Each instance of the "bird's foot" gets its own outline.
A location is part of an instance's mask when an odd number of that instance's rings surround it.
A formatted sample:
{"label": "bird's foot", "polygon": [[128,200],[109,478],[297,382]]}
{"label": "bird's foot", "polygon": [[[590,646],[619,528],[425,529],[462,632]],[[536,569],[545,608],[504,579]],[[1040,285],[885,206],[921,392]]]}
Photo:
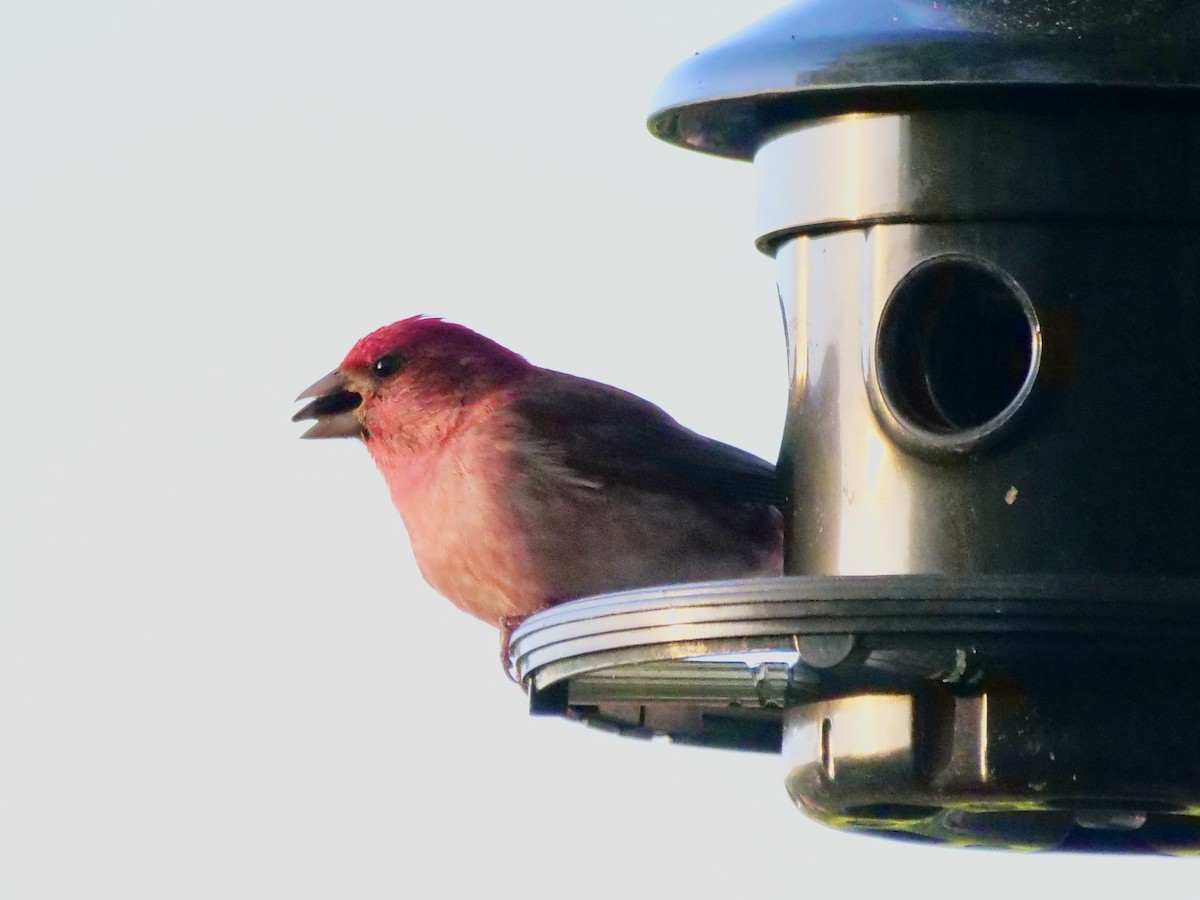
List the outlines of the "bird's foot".
{"label": "bird's foot", "polygon": [[515,683],[520,683],[511,670],[509,656],[512,633],[528,616],[500,616],[499,625],[501,636],[500,661],[506,675]]}

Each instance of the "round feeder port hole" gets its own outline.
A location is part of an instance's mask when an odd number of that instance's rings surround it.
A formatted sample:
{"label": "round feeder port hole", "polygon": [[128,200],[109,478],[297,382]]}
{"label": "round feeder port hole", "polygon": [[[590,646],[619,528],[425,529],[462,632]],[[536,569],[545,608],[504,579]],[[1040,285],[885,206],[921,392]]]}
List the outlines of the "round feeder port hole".
{"label": "round feeder port hole", "polygon": [[1041,329],[1029,299],[1013,279],[989,263],[963,256],[943,256],[920,263],[901,280],[886,303],[879,323],[876,345],[876,374],[883,401],[906,441],[924,449],[961,451],[973,448],[1007,424],[1030,395],[1038,371],[1041,349]]}

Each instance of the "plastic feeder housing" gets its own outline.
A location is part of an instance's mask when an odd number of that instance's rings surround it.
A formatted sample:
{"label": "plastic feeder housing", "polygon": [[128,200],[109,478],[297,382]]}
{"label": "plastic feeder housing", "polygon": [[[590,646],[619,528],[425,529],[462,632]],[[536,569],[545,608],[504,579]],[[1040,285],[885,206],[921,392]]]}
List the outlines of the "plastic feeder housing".
{"label": "plastic feeder housing", "polygon": [[790,353],[791,394],[780,469],[789,486],[787,578],[671,586],[574,601],[527,620],[512,641],[512,670],[530,689],[533,708],[625,732],[783,755],[787,790],[805,813],[833,827],[958,845],[1190,854],[1200,852],[1200,60],[1200,4],[1163,0],[810,0],[792,5],[678,66],[660,86],[649,128],[664,141],[754,164],[759,188],[757,247],[775,258]]}

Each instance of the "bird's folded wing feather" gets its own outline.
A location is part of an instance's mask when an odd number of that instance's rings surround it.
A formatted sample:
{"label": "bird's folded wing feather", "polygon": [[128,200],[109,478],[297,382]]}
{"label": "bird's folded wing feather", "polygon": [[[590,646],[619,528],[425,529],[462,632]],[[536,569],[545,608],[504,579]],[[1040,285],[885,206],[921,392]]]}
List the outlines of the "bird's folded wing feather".
{"label": "bird's folded wing feather", "polygon": [[510,406],[527,443],[566,468],[581,482],[600,487],[615,484],[684,495],[703,501],[734,501],[781,504],[787,496],[773,465],[743,450],[702,436],[680,425],[660,408],[638,397],[600,383],[560,373],[545,371],[538,374],[538,384]]}

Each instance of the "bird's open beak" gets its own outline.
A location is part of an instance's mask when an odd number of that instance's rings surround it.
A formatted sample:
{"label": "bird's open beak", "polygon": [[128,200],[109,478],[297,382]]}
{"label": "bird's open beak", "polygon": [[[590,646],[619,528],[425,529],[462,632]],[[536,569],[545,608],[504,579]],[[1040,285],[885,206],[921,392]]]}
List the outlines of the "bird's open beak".
{"label": "bird's open beak", "polygon": [[294,422],[310,419],[317,420],[301,437],[307,438],[360,437],[364,435],[364,428],[356,410],[362,405],[362,395],[351,388],[350,380],[342,373],[335,370],[300,393],[296,400],[315,398],[298,411],[293,417]]}

